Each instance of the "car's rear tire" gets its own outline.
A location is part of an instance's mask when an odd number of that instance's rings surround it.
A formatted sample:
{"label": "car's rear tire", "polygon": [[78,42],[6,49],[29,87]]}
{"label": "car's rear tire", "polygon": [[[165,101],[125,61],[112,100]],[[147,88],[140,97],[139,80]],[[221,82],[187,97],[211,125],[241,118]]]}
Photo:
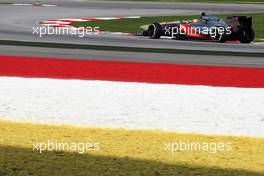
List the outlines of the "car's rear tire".
{"label": "car's rear tire", "polygon": [[148,30],[148,34],[149,38],[155,39],[159,39],[161,37],[162,33],[162,28],[160,24],[158,23],[154,23],[150,25],[149,24]]}
{"label": "car's rear tire", "polygon": [[255,33],[253,29],[251,28],[250,30],[246,30],[240,29],[242,30],[238,33],[240,33],[239,40],[241,43],[250,43],[254,40],[255,36]]}

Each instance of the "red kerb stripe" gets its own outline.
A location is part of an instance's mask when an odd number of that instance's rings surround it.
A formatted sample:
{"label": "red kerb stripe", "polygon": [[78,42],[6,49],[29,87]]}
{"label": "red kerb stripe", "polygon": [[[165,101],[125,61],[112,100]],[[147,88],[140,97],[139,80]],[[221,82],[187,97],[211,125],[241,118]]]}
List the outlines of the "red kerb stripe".
{"label": "red kerb stripe", "polygon": [[41,78],[77,79],[90,80],[107,80],[112,81],[135,82],[160,83],[174,84],[197,85],[219,86],[224,87],[236,87],[259,88],[264,88],[264,68],[246,68],[232,67],[210,66],[179,65],[171,64],[142,63],[130,62],[98,61],[76,60],[71,60],[63,59],[27,57],[5,56],[0,56],[0,76],[32,77]]}

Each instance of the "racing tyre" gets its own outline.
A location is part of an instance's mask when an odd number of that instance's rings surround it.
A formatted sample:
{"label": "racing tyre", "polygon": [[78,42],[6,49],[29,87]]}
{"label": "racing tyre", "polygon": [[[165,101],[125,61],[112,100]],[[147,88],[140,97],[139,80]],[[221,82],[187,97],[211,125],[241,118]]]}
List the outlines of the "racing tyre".
{"label": "racing tyre", "polygon": [[254,30],[252,28],[249,30],[244,30],[242,29],[240,33],[239,40],[241,43],[250,43],[254,40],[255,34]]}
{"label": "racing tyre", "polygon": [[158,23],[155,23],[151,24],[148,28],[148,34],[149,38],[155,39],[159,39],[162,34],[162,28],[160,24]]}

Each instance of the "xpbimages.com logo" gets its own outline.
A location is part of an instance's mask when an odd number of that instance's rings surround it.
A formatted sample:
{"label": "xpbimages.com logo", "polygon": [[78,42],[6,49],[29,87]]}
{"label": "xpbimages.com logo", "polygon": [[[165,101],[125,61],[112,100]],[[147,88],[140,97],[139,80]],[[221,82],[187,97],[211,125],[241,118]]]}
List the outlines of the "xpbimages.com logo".
{"label": "xpbimages.com logo", "polygon": [[33,26],[32,30],[33,30],[32,34],[35,35],[39,35],[37,36],[42,37],[46,35],[76,35],[79,37],[84,37],[90,35],[95,35],[99,34],[100,31],[99,30],[100,27],[81,27],[77,28],[73,27],[53,27],[46,25],[48,26]]}
{"label": "xpbimages.com logo", "polygon": [[164,150],[167,152],[172,153],[176,153],[180,151],[203,151],[207,152],[212,153],[222,152],[231,151],[232,149],[231,143],[219,142],[186,142],[179,140],[181,141],[173,142],[169,142],[164,144]]}
{"label": "xpbimages.com logo", "polygon": [[220,36],[225,35],[229,35],[232,33],[231,28],[232,27],[209,27],[205,26],[201,27],[187,27],[184,25],[181,24],[177,27],[173,27],[167,26],[163,29],[165,29],[165,36],[169,36],[174,37],[178,35],[187,35],[187,34],[191,36],[192,35],[197,35],[199,34],[208,35],[212,37],[216,37],[220,35]]}
{"label": "xpbimages.com logo", "polygon": [[48,140],[47,142],[35,143],[33,143],[33,151],[37,151],[37,152],[41,153],[44,151],[70,151],[77,152],[81,154],[94,150],[95,151],[100,150],[100,143],[94,142],[61,142]]}

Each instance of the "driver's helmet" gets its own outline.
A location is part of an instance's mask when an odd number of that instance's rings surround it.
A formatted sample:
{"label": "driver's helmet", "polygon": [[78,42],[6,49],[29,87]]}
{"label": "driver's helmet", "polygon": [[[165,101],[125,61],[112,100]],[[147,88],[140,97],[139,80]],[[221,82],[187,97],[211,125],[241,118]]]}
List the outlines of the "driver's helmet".
{"label": "driver's helmet", "polygon": [[206,12],[201,12],[200,15],[200,17],[206,16]]}
{"label": "driver's helmet", "polygon": [[206,14],[205,12],[201,12],[200,15],[200,20],[204,23],[206,23],[210,20],[209,19]]}

